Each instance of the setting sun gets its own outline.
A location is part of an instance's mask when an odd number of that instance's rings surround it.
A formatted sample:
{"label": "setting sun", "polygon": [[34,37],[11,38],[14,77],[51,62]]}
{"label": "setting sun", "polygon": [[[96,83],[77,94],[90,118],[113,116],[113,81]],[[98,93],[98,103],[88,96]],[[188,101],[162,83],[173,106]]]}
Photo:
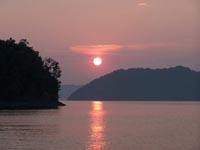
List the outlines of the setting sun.
{"label": "setting sun", "polygon": [[93,61],[94,65],[99,66],[102,64],[102,59],[99,57],[97,57],[93,59]]}

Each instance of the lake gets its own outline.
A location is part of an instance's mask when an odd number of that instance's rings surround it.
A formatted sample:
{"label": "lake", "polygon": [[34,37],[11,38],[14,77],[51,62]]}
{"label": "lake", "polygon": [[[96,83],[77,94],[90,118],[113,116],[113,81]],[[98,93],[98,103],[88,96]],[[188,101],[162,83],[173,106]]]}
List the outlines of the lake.
{"label": "lake", "polygon": [[64,102],[67,106],[58,109],[34,110],[0,110],[0,150],[105,150],[184,150],[200,150],[200,102],[118,102],[87,101],[83,102],[77,101],[68,101]]}

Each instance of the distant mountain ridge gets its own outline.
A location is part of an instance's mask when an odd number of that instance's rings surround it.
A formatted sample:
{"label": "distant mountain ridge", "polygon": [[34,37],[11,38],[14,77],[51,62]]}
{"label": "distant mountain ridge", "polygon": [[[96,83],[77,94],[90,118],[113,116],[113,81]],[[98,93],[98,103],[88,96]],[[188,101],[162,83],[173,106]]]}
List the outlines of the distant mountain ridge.
{"label": "distant mountain ridge", "polygon": [[150,101],[174,101],[172,100],[179,101],[186,101],[190,100],[192,101],[196,101],[200,100],[200,72],[194,71],[189,68],[181,66],[174,67],[161,69],[137,68],[133,68],[125,70],[123,69],[117,70],[111,73],[94,80],[87,84],[88,85],[83,86],[73,93],[68,99],[71,100],[136,100],[141,101],[139,100]]}
{"label": "distant mountain ridge", "polygon": [[66,85],[61,85],[59,93],[59,99],[62,100],[67,100],[69,96],[79,88],[81,87],[81,85],[77,85],[65,84]]}

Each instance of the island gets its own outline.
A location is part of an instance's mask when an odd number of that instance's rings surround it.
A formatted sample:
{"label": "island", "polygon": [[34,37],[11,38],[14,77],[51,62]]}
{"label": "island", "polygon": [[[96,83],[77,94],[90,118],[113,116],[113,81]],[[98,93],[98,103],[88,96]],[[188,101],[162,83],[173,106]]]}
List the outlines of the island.
{"label": "island", "polygon": [[177,67],[165,68],[161,69],[139,68],[131,68],[126,70],[122,69],[118,70],[94,80],[75,91],[72,95],[68,97],[68,100],[100,100],[104,101],[108,100],[113,101],[170,101],[200,101],[200,72],[192,70],[189,68],[182,66],[175,66]]}
{"label": "island", "polygon": [[57,62],[51,58],[42,58],[39,54],[39,52],[30,47],[28,41],[24,39],[20,40],[18,43],[11,38],[7,40],[0,40],[0,109],[24,109],[47,108],[56,108],[59,106],[63,106],[65,105],[58,101],[58,94],[60,87],[61,82],[59,80],[61,73],[60,67],[58,62]]}

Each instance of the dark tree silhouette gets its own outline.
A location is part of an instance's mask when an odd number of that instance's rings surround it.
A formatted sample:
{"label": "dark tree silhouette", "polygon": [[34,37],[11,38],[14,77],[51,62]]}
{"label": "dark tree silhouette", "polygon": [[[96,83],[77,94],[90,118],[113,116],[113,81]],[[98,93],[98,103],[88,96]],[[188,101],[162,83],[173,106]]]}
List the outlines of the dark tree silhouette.
{"label": "dark tree silhouette", "polygon": [[51,58],[45,58],[44,61],[44,68],[49,72],[50,72],[53,77],[58,79],[59,78],[61,77],[61,70],[59,66],[59,63],[54,60]]}
{"label": "dark tree silhouette", "polygon": [[17,43],[11,38],[7,40],[0,40],[0,103],[9,103],[11,104],[15,102],[22,102],[31,104],[35,102],[40,103],[44,103],[55,104],[55,105],[59,104],[58,99],[58,92],[60,87],[60,83],[59,79],[61,75],[61,71],[59,65],[60,64],[51,58],[47,58],[43,60],[38,51],[36,51],[31,47],[28,46],[29,44],[27,40],[23,39],[18,43]]}

